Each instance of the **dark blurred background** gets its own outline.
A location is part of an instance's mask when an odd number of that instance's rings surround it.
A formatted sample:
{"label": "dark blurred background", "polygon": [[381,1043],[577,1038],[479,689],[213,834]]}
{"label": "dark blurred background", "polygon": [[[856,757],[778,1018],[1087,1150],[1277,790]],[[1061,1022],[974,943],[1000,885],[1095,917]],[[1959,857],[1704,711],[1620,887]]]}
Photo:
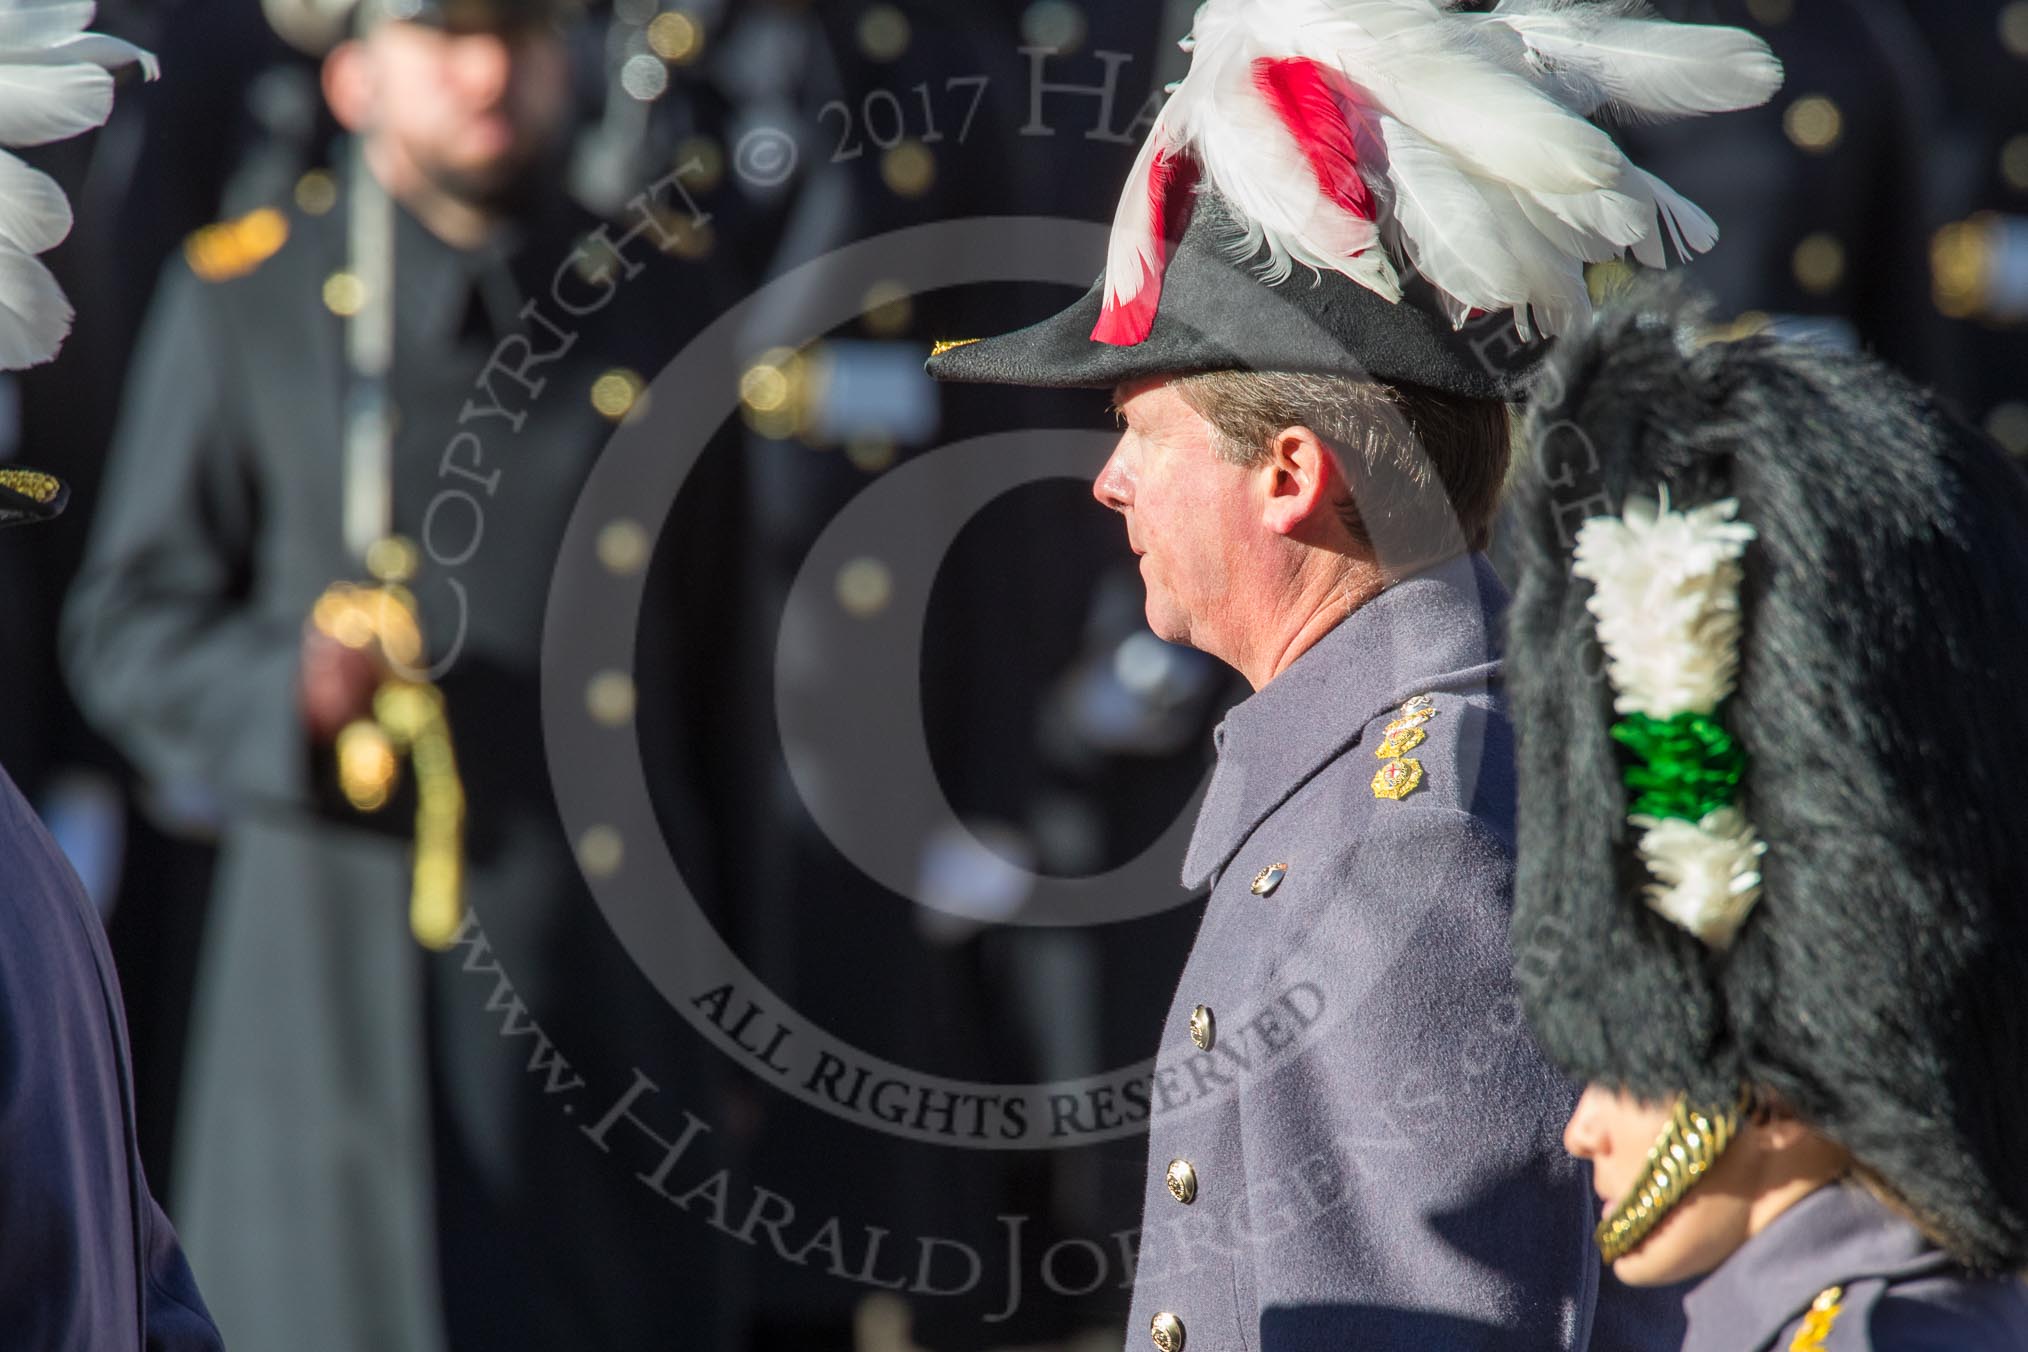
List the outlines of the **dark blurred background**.
{"label": "dark blurred background", "polygon": [[[1142,920],[1065,930],[996,925],[1020,901],[990,877],[945,876],[939,840],[921,841],[925,877],[978,919],[929,910],[865,877],[817,830],[787,777],[770,701],[782,604],[817,534],[866,486],[939,445],[998,430],[1109,427],[1103,397],[930,386],[919,369],[931,340],[995,332],[1059,308],[1072,291],[1007,283],[908,297],[888,279],[867,276],[865,315],[766,367],[796,389],[757,379],[715,443],[718,493],[706,550],[730,602],[692,642],[721,669],[720,704],[696,750],[716,875],[712,907],[751,968],[818,1022],[892,1061],[940,1074],[1010,1082],[1097,1073],[1147,1054],[1196,922],[1192,897]],[[590,6],[571,27],[572,134],[553,189],[606,216],[675,165],[709,219],[674,251],[712,284],[685,297],[687,330],[802,261],[906,225],[1006,214],[1109,222],[1153,94],[1184,70],[1175,46],[1195,7],[1180,0],[905,3],[618,0]],[[218,836],[230,810],[204,783],[142,778],[77,712],[58,664],[58,611],[82,559],[132,357],[160,276],[234,246],[234,226],[265,207],[300,221],[342,210],[339,131],[318,89],[318,61],[276,37],[257,0],[107,1],[96,25],[156,51],[164,78],[126,87],[102,132],[29,156],[69,187],[80,224],[51,260],[79,310],[73,337],[57,363],[0,379],[0,452],[61,474],[75,487],[71,511],[51,528],[0,535],[5,697],[0,759],[46,816],[104,910],[126,986],[146,1163],[172,1217],[182,1214],[179,1131]],[[2014,453],[2028,454],[2028,3],[1960,0],[1664,0],[1672,17],[1744,25],[1764,34],[1788,67],[1786,89],[1757,112],[1621,132],[1632,155],[1713,214],[1725,238],[1692,272],[1738,326],[1878,352],[1939,392]],[[922,707],[941,787],[970,828],[1044,873],[1091,874],[1138,854],[1184,809],[1208,762],[1210,727],[1238,690],[1208,659],[1157,644],[1141,625],[1137,579],[1116,523],[1071,482],[1018,488],[974,516],[939,571],[924,641]],[[717,1242],[713,1269],[668,1274],[704,1310],[699,1346],[902,1349],[1116,1346],[1127,1272],[1073,1296],[1081,1276],[1009,1295],[1004,1216],[1026,1217],[1029,1259],[1058,1239],[1089,1239],[1113,1254],[1139,1220],[1141,1142],[1027,1153],[943,1151],[863,1133],[728,1067],[699,1073],[692,1102],[712,1105],[733,1167],[821,1216],[964,1244],[998,1258],[975,1288],[949,1295],[875,1291],[757,1245]],[[747,172],[736,151],[757,127],[789,131],[800,151],[788,177]],[[842,591],[847,607],[885,604],[877,575]],[[327,296],[303,287],[302,323],[324,322]],[[464,1271],[464,1305],[488,1298],[480,1263]],[[666,1224],[703,1231],[698,1218],[670,1209]]]}

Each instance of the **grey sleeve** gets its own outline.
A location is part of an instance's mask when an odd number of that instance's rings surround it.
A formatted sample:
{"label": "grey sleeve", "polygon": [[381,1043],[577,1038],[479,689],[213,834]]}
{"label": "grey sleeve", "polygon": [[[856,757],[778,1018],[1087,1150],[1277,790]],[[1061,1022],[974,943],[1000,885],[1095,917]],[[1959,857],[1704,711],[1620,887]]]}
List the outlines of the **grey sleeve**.
{"label": "grey sleeve", "polygon": [[261,616],[250,598],[261,503],[237,412],[233,345],[227,343],[217,298],[178,261],[172,262],[139,342],[83,567],[66,602],[61,651],[70,684],[87,716],[149,776],[163,782],[197,781],[232,799],[308,800],[308,754],[296,702],[302,620]]}
{"label": "grey sleeve", "polygon": [[[1506,939],[1512,860],[1483,822],[1450,808],[1401,811],[1394,830],[1368,836],[1353,850],[1327,913],[1310,918],[1280,952],[1301,952],[1322,977],[1327,1007],[1300,1052],[1252,1087],[1242,1104],[1251,1222],[1258,1233],[1264,1214],[1293,1213],[1298,1219],[1253,1248],[1261,1352],[1335,1352],[1339,1349],[1571,1349],[1585,1346],[1600,1267],[1589,1237],[1596,1210],[1583,1176],[1559,1145],[1573,1094],[1528,1039],[1511,980]],[[1365,977],[1334,982],[1329,973],[1363,971]]]}

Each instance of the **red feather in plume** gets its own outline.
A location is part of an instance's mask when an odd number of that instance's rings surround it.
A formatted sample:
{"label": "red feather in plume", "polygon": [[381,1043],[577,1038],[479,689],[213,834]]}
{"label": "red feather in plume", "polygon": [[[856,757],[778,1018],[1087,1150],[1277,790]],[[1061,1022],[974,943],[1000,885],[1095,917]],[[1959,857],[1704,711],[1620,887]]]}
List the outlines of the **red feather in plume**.
{"label": "red feather in plume", "polygon": [[1134,346],[1144,341],[1153,329],[1169,252],[1188,224],[1193,193],[1200,175],[1199,165],[1187,154],[1173,150],[1156,150],[1148,172],[1147,201],[1149,237],[1139,250],[1139,290],[1129,299],[1120,300],[1109,294],[1091,340],[1115,346]]}
{"label": "red feather in plume", "polygon": [[1532,0],[1459,8],[1429,0],[1203,0],[1192,25],[1190,71],[1174,88],[1130,176],[1116,213],[1096,340],[1124,346],[1142,341],[1152,329],[1173,223],[1198,174],[1246,229],[1230,249],[1269,287],[1286,282],[1297,267],[1341,275],[1390,303],[1402,302],[1401,271],[1411,268],[1433,287],[1437,307],[1455,324],[1478,312],[1510,312],[1523,339],[1570,330],[1590,311],[1584,264],[1628,255],[1644,265],[1662,267],[1667,242],[1687,257],[1715,244],[1717,229],[1701,211],[1635,164],[1586,116],[1601,107],[1660,119],[1762,105],[1782,83],[1779,63],[1761,39],[1743,30],[1646,18],[1645,7]]}
{"label": "red feather in plume", "polygon": [[1311,60],[1300,58],[1259,58],[1251,65],[1255,86],[1291,134],[1311,166],[1326,197],[1348,213],[1366,221],[1376,219],[1373,196],[1359,172],[1355,140],[1340,98],[1351,99],[1349,83]]}

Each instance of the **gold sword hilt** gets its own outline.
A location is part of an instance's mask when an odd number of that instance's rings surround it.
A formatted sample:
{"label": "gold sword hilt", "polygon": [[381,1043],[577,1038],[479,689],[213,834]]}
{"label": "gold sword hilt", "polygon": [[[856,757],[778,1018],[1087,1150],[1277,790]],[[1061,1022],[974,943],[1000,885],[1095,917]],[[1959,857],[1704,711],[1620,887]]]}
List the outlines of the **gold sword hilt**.
{"label": "gold sword hilt", "polygon": [[353,650],[374,650],[393,673],[374,693],[372,716],[355,720],[340,731],[335,746],[340,789],[354,809],[369,813],[385,808],[399,785],[404,757],[413,769],[417,799],[410,912],[411,931],[418,942],[434,952],[448,949],[464,922],[463,845],[465,793],[458,771],[443,696],[421,667],[423,646],[415,599],[405,584],[414,569],[414,549],[407,542],[389,539],[368,553],[369,568],[381,579],[377,584],[336,583],[327,589],[312,611],[316,629]]}

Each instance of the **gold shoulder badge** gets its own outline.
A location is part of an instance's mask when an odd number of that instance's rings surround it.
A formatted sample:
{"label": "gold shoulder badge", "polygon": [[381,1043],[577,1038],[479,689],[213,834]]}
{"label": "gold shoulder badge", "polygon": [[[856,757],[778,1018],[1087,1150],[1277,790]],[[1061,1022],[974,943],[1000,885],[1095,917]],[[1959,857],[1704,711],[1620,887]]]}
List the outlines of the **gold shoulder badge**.
{"label": "gold shoulder badge", "polygon": [[204,281],[217,283],[249,274],[282,248],[291,233],[288,218],[276,208],[263,207],[239,218],[207,226],[191,234],[184,244],[184,255],[193,272]]}
{"label": "gold shoulder badge", "polygon": [[1374,755],[1382,759],[1399,758],[1422,744],[1428,735],[1419,727],[1391,727]]}
{"label": "gold shoulder badge", "polygon": [[1374,776],[1371,787],[1375,798],[1398,801],[1404,799],[1417,790],[1423,782],[1423,768],[1419,760],[1412,758],[1389,759]]}
{"label": "gold shoulder badge", "polygon": [[1833,1286],[1820,1293],[1813,1302],[1797,1333],[1789,1345],[1788,1352],[1823,1352],[1833,1325],[1841,1312],[1844,1293],[1842,1286]]}
{"label": "gold shoulder badge", "polygon": [[[1385,726],[1383,740],[1374,754],[1380,759],[1399,759],[1422,744],[1428,737],[1422,729],[1438,715],[1432,696],[1425,694],[1412,697],[1400,706],[1397,716]],[[1375,791],[1379,794],[1380,786],[1376,780]]]}
{"label": "gold shoulder badge", "polygon": [[940,357],[951,351],[977,343],[980,339],[958,339],[956,340],[940,340],[933,343],[931,358]]}

